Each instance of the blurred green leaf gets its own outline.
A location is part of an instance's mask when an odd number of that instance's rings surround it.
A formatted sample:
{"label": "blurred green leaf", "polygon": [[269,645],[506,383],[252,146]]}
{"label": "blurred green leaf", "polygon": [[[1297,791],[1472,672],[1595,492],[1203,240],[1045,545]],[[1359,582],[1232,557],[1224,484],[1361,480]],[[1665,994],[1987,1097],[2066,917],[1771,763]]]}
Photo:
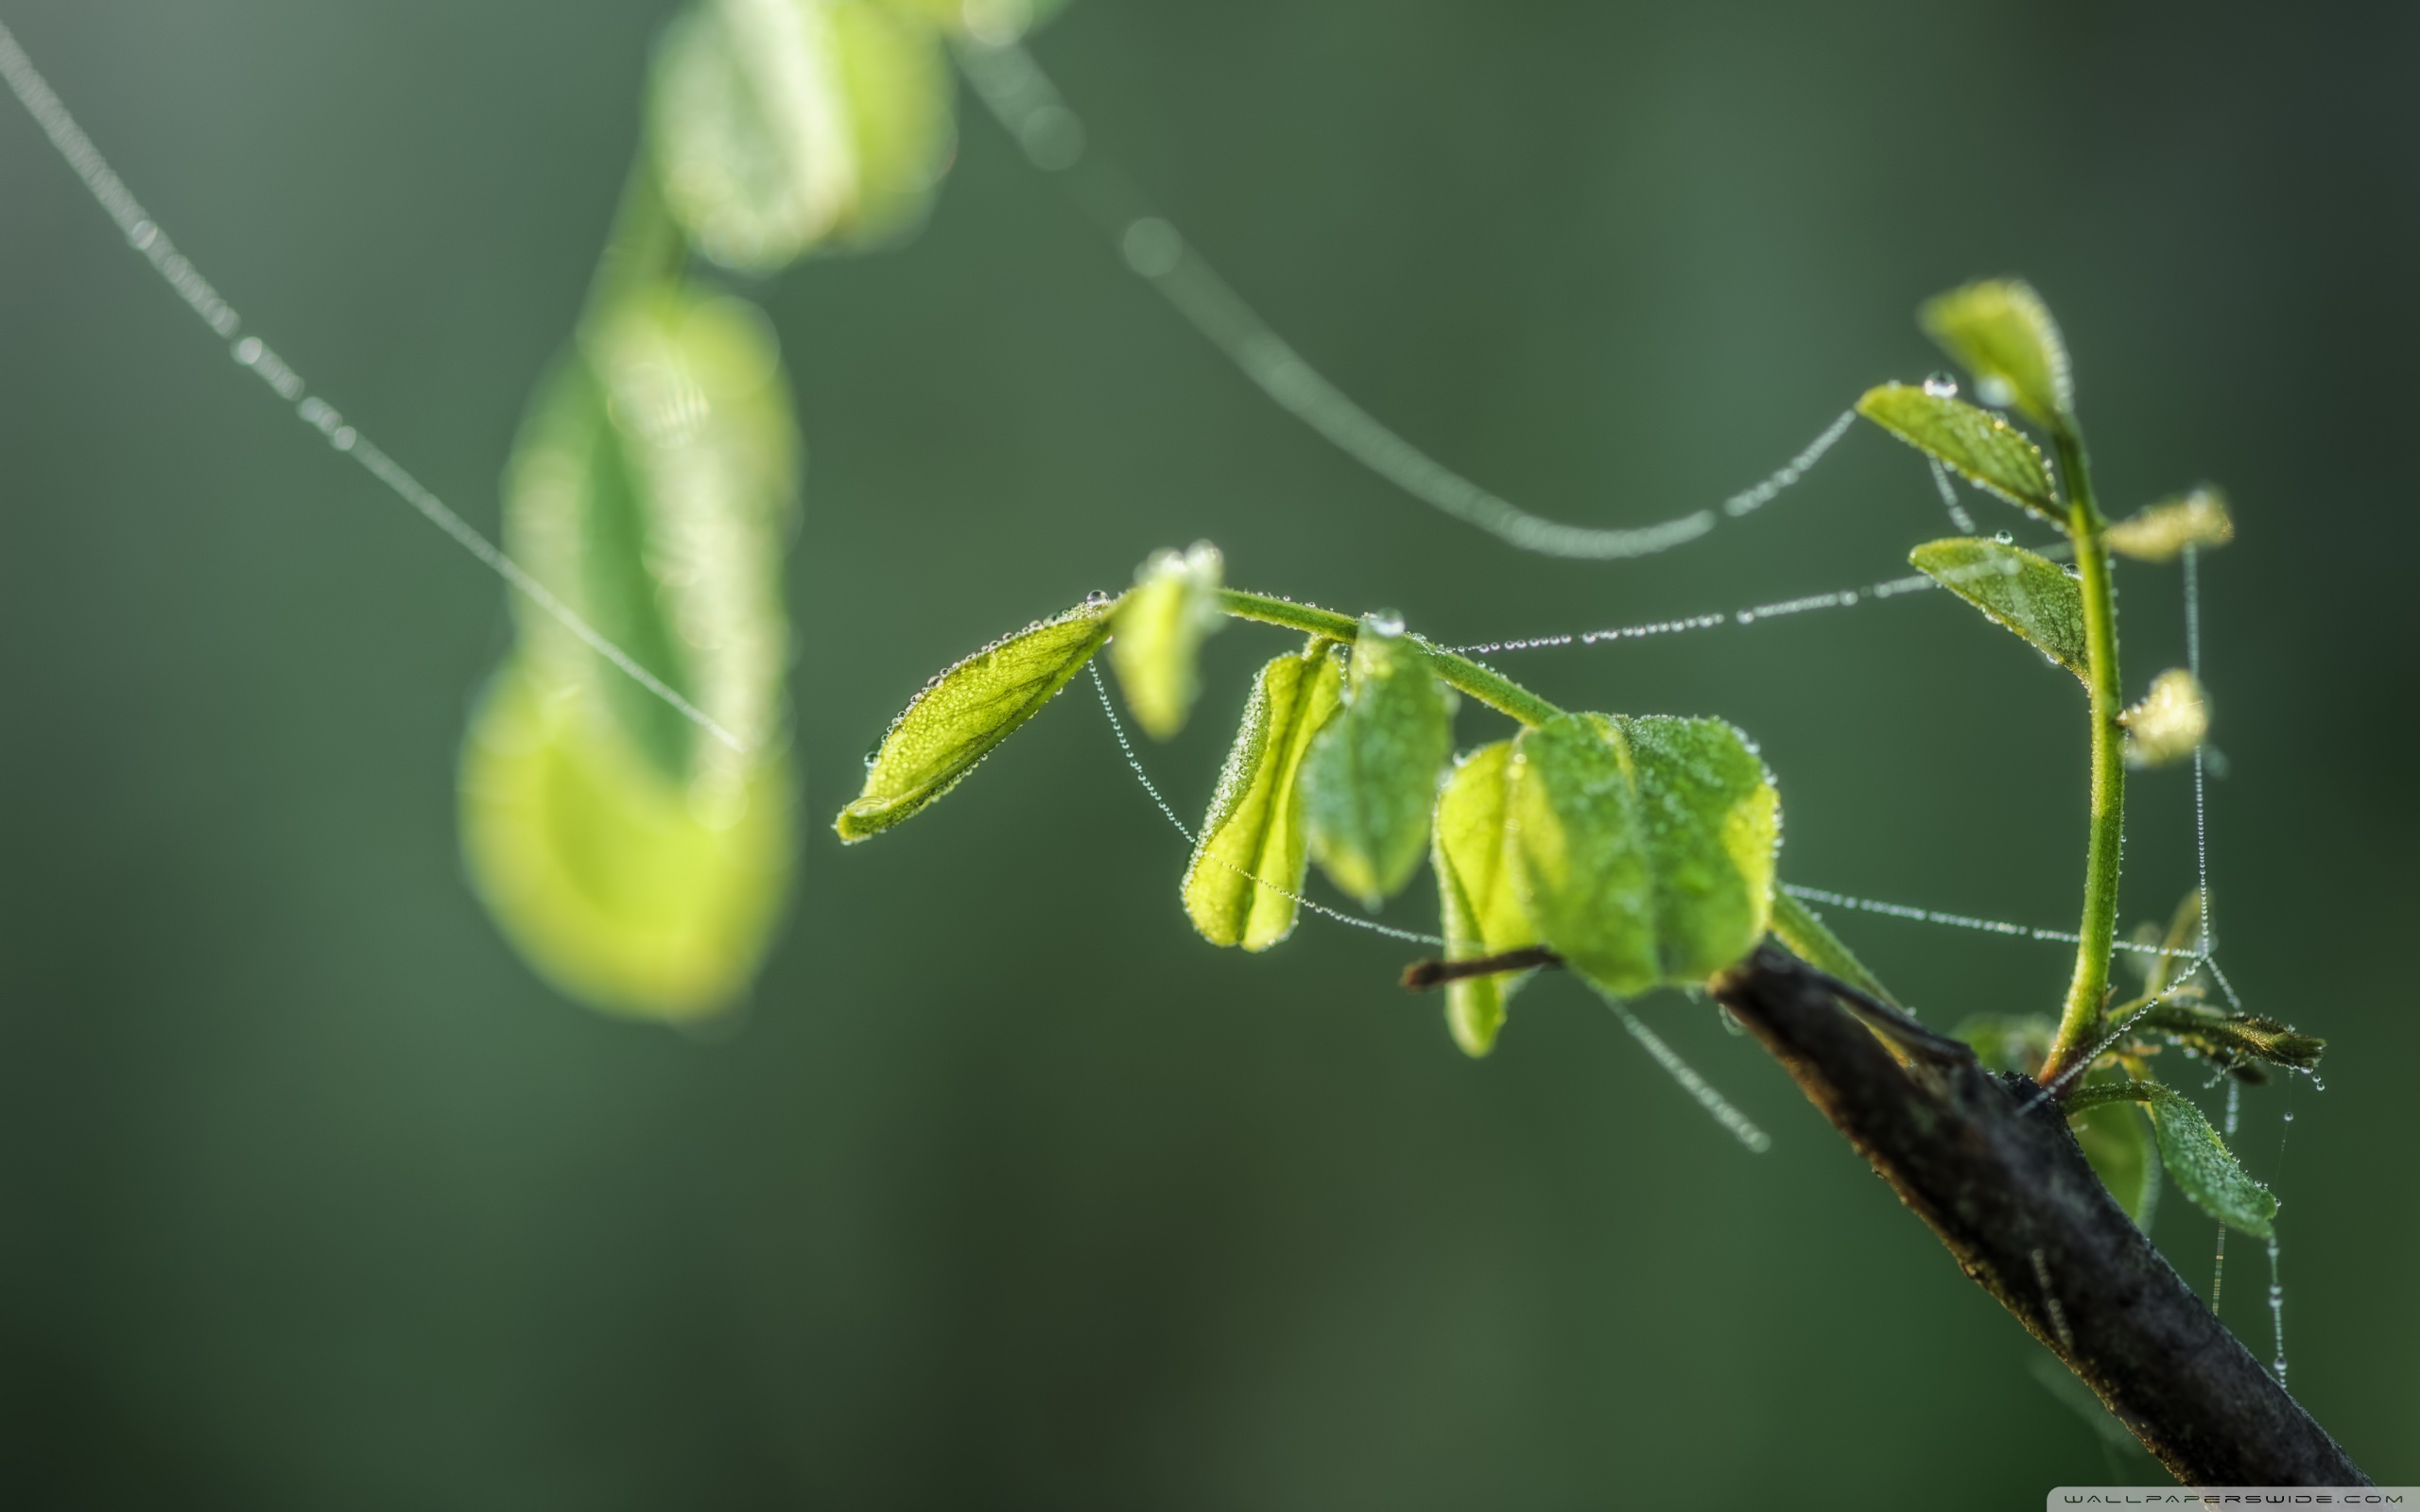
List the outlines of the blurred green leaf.
{"label": "blurred green leaf", "polygon": [[2150,1231],[2160,1190],[2159,1162],[2154,1156],[2153,1130],[2144,1112],[2133,1104],[2120,1102],[2089,1108],[2070,1116],[2070,1125],[2090,1164],[2139,1228]]}
{"label": "blurred green leaf", "polygon": [[1925,331],[1976,378],[1979,395],[1991,407],[2014,407],[2039,424],[2063,430],[2072,426],[2074,406],[2071,369],[2064,339],[2046,306],[2031,287],[2017,280],[1979,282],[1928,300],[1918,314]]}
{"label": "blurred green leaf", "polygon": [[2054,1022],[2042,1015],[1979,1015],[1961,1022],[1953,1035],[1975,1049],[1979,1061],[1988,1069],[2032,1077],[2037,1075],[2047,1058],[2055,1029]]}
{"label": "blurred green leaf", "polygon": [[620,739],[585,686],[553,678],[516,658],[493,679],[474,717],[462,752],[460,805],[466,868],[481,901],[524,957],[562,991],[600,1008],[651,1018],[689,1020],[712,1014],[744,994],[776,932],[793,862],[793,772],[778,747],[694,782],[672,781]]}
{"label": "blurred green leaf", "polygon": [[1871,389],[1857,402],[1858,412],[1981,488],[2029,510],[2065,530],[2066,523],[2042,453],[2020,432],[1983,409],[1922,387],[1893,383]]}
{"label": "blurred green leaf", "polygon": [[943,29],[994,44],[1017,40],[1064,9],[1065,0],[881,0],[889,9]]}
{"label": "blurred green leaf", "polygon": [[1109,658],[1128,704],[1142,728],[1155,739],[1167,740],[1183,729],[1198,693],[1197,654],[1202,637],[1224,623],[1216,602],[1224,566],[1217,548],[1199,542],[1188,552],[1161,551],[1138,569],[1134,589],[1124,597],[1116,616]]}
{"label": "blurred green leaf", "polygon": [[2186,669],[2171,668],[2157,675],[2144,699],[2121,713],[2119,722],[2127,728],[2126,759],[2129,766],[2159,767],[2187,759],[2205,740],[2210,723],[2206,697],[2198,680]]}
{"label": "blurred green leaf", "polygon": [[667,206],[697,249],[744,272],[770,272],[817,246],[862,244],[905,231],[920,221],[953,149],[953,82],[941,40],[925,20],[873,0],[704,0],[668,26],[653,64],[648,101],[650,148]]}
{"label": "blurred green leaf", "polygon": [[1270,661],[1259,673],[1181,887],[1185,907],[1197,930],[1214,944],[1261,952],[1284,939],[1292,930],[1305,876],[1307,857],[1299,774],[1312,741],[1340,706],[1341,660],[1328,643],[1315,642],[1305,652]]}
{"label": "blurred green leaf", "polygon": [[[1506,799],[1512,742],[1487,744],[1460,759],[1439,793],[1432,835],[1432,867],[1439,884],[1447,961],[1490,955],[1536,943],[1538,936],[1518,896],[1508,862]],[[1495,974],[1447,981],[1444,988],[1447,1023],[1458,1044],[1474,1057],[1490,1052],[1511,997],[1527,976]]]}
{"label": "blurred green leaf", "polygon": [[2179,497],[2156,503],[2106,528],[2102,538],[2111,551],[2141,560],[2162,562],[2174,558],[2187,547],[2215,548],[2234,540],[2234,527],[2225,498],[2218,489],[2204,486]]}
{"label": "blurred green leaf", "polygon": [[1910,563],[2082,679],[2089,678],[2082,588],[2062,568],[2037,554],[2006,543],[1976,538],[1951,538],[1923,544],[1910,553]]}
{"label": "blurred green leaf", "polygon": [[[580,344],[542,385],[508,468],[505,504],[507,548],[611,642],[751,745],[778,731],[788,638],[779,564],[796,516],[799,449],[774,341],[761,315],[739,300],[647,286],[591,321]],[[585,682],[614,716],[624,737],[669,781],[686,778],[700,748],[695,726],[525,599],[513,604],[526,654],[549,677]]]}
{"label": "blurred green leaf", "polygon": [[1894,1006],[1900,1005],[1885,986],[1813,912],[1777,885],[1772,895],[1771,931],[1782,944],[1808,964]]}
{"label": "blurred green leaf", "polygon": [[1541,936],[1574,967],[1609,993],[1628,997],[1663,984],[1698,982],[1746,955],[1769,926],[1779,803],[1756,755],[1736,730],[1719,721],[1566,714],[1524,731],[1515,741],[1509,806],[1515,883]]}
{"label": "blurred green leaf", "polygon": [[944,670],[925,686],[896,719],[869,763],[863,790],[839,814],[834,827],[843,841],[854,843],[896,826],[948,792],[1003,741],[1052,698],[1107,640],[1116,604],[1110,601],[1081,605],[1011,635]]}
{"label": "blurred green leaf", "polygon": [[1353,649],[1341,713],[1314,739],[1303,774],[1310,852],[1337,886],[1373,909],[1406,885],[1425,855],[1440,771],[1451,756],[1454,695],[1434,678],[1426,651],[1404,632],[1400,621],[1375,614],[1364,617]]}
{"label": "blurred green leaf", "polygon": [[2180,1190],[2202,1210],[2224,1224],[2261,1238],[2271,1237],[2279,1204],[2272,1192],[2246,1173],[2196,1105],[2173,1089],[2149,1081],[2086,1085],[2068,1098],[2068,1112],[2073,1115],[2108,1104],[2141,1103],[2150,1112],[2163,1163]]}

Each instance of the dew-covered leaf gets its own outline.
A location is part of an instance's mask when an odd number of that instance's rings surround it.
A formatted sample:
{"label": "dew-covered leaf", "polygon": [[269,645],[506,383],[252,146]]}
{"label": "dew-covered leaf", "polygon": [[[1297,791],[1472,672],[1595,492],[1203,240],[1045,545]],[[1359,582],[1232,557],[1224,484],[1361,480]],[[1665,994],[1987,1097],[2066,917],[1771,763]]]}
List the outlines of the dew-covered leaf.
{"label": "dew-covered leaf", "polygon": [[1342,711],[1314,740],[1303,774],[1310,853],[1339,888],[1373,908],[1404,887],[1425,855],[1439,774],[1451,755],[1454,694],[1434,678],[1426,654],[1392,617],[1365,615],[1353,649]]}
{"label": "dew-covered leaf", "polygon": [[1887,988],[1813,912],[1777,885],[1772,891],[1770,929],[1787,949],[1813,967],[1893,1006],[1899,1005]]}
{"label": "dew-covered leaf", "polygon": [[[739,301],[659,288],[639,290],[598,319],[541,386],[506,472],[506,547],[607,639],[750,746],[778,732],[788,644],[780,562],[796,512],[799,450],[774,342],[760,314]],[[524,660],[548,681],[582,682],[631,747],[670,781],[695,776],[696,763],[724,760],[682,714],[525,599],[513,602]]]}
{"label": "dew-covered leaf", "polygon": [[2118,1102],[2086,1109],[2070,1117],[2070,1125],[2089,1163],[2139,1228],[2150,1230],[2160,1190],[2160,1163],[2154,1153],[2154,1132],[2143,1109],[2132,1103]]}
{"label": "dew-covered leaf", "polygon": [[1995,408],[2014,406],[2038,424],[2063,429],[2072,424],[2074,404],[2071,371],[2065,342],[2047,307],[2030,285],[2014,279],[1979,282],[1928,300],[1918,315],[1925,331],[1976,378],[1979,396]]}
{"label": "dew-covered leaf", "polygon": [[2106,528],[2102,539],[2110,550],[2136,559],[2156,562],[2169,561],[2189,546],[2206,549],[2223,545],[2234,540],[2234,526],[2224,496],[2219,490],[2204,485],[2178,497],[2151,505]]}
{"label": "dew-covered leaf", "polygon": [[2204,1211],[2222,1223],[2260,1238],[2270,1238],[2279,1203],[2270,1190],[2247,1174],[2196,1105],[2171,1088],[2150,1081],[2087,1085],[2068,1099],[2070,1116],[2107,1104],[2140,1103],[2151,1115],[2162,1161],[2180,1191]]}
{"label": "dew-covered leaf", "polygon": [[1923,544],[1910,553],[1910,563],[2083,679],[2089,677],[2082,587],[2058,565],[2023,548],[1979,538],[1951,538]]}
{"label": "dew-covered leaf", "polygon": [[1339,709],[1342,679],[1340,659],[1322,644],[1267,663],[1258,676],[1181,887],[1184,906],[1197,930],[1213,944],[1262,951],[1279,942],[1292,930],[1308,861],[1299,774],[1311,742]]}
{"label": "dew-covered leaf", "polygon": [[1514,742],[1507,807],[1514,884],[1540,937],[1599,988],[1617,996],[1634,995],[1659,985],[1701,982],[1749,954],[1769,927],[1779,820],[1778,799],[1756,754],[1735,729],[1718,720],[1564,714],[1522,732]]}
{"label": "dew-covered leaf", "polygon": [[706,0],[668,26],[651,70],[648,125],[653,163],[668,208],[693,245],[710,258],[747,272],[769,272],[817,246],[862,244],[898,232],[919,221],[953,148],[952,80],[941,40],[926,21],[873,0]]}
{"label": "dew-covered leaf", "polygon": [[834,827],[844,842],[856,842],[902,822],[952,789],[997,746],[1051,699],[1101,645],[1110,633],[1115,604],[1085,603],[1011,635],[945,670],[926,684],[894,722],[869,763],[863,790],[838,816]]}
{"label": "dew-covered leaf", "polygon": [[794,860],[794,773],[779,745],[682,782],[672,780],[603,726],[605,715],[581,682],[562,679],[523,653],[497,672],[474,716],[460,760],[460,824],[467,872],[485,907],[525,959],[564,993],[611,1011],[661,1020],[695,1020],[721,1010],[744,994],[777,930]]}
{"label": "dew-covered leaf", "polygon": [[1128,704],[1140,725],[1155,739],[1167,740],[1182,730],[1198,693],[1197,653],[1202,637],[1221,625],[1216,598],[1222,580],[1223,562],[1216,547],[1199,542],[1187,552],[1160,551],[1143,564],[1117,612],[1109,658]]}
{"label": "dew-covered leaf", "polygon": [[[1508,861],[1506,801],[1512,742],[1488,744],[1460,759],[1439,793],[1432,835],[1432,865],[1439,885],[1447,961],[1492,955],[1537,943],[1538,938],[1514,885]],[[1483,1056],[1491,1050],[1510,999],[1527,975],[1492,974],[1447,981],[1445,985],[1445,1019],[1458,1044],[1472,1057]]]}
{"label": "dew-covered leaf", "polygon": [[2152,1005],[2137,1022],[2141,1033],[2164,1035],[2217,1066],[2233,1070],[2254,1061],[2304,1071],[2315,1070],[2324,1056],[2325,1041],[2273,1018],[2250,1013],[2233,1013],[2196,1004],[2171,1001]]}
{"label": "dew-covered leaf", "polygon": [[1985,410],[1923,387],[1893,383],[1871,389],[1857,402],[1858,412],[1981,488],[2029,510],[2063,529],[2067,525],[2042,453],[2025,435]]}
{"label": "dew-covered leaf", "polygon": [[1664,981],[1700,982],[1748,954],[1768,931],[1779,833],[1779,799],[1759,756],[1738,730],[1717,719],[1644,716],[1615,720],[1628,743],[1654,888],[1657,950]]}
{"label": "dew-covered leaf", "polygon": [[2165,766],[2189,758],[2206,737],[2210,722],[2206,697],[2198,680],[2186,669],[2170,668],[2155,678],[2146,697],[2121,713],[2119,721],[2127,730],[2125,757],[2128,765],[2138,768]]}

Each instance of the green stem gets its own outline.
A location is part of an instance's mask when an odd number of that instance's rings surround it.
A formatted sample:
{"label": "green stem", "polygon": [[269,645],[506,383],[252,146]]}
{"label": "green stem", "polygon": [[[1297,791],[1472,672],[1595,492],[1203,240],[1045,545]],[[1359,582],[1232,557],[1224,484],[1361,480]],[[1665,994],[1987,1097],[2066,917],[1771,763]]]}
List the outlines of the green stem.
{"label": "green stem", "polygon": [[[1441,681],[1528,726],[1537,726],[1561,715],[1564,711],[1491,669],[1460,655],[1422,643]],[[1276,597],[1223,588],[1219,593],[1219,609],[1229,616],[1274,625],[1350,644],[1359,632],[1359,621],[1346,615]]]}
{"label": "green stem", "polygon": [[2080,437],[2064,428],[2053,439],[2068,493],[2070,528],[2082,592],[2088,660],[2091,729],[2091,810],[2083,905],[2076,964],[2056,1038],[2041,1074],[2045,1084],[2056,1080],[2093,1041],[2100,1029],[2114,946],[2122,844],[2125,777],[2121,689],[2110,558],[2101,540],[2105,524],[2094,499],[2086,455]]}
{"label": "green stem", "polygon": [[655,283],[677,280],[686,267],[687,246],[665,201],[644,144],[631,166],[604,250],[600,256],[579,323],[583,330],[640,288]]}

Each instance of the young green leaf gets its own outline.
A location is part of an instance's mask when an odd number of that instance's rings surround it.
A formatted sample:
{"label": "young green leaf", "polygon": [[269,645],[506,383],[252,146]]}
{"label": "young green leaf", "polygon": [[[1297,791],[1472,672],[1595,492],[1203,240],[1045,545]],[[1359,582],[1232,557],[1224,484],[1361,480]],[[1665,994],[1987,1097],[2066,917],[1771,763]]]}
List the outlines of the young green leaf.
{"label": "young green leaf", "polygon": [[1308,860],[1299,775],[1311,742],[1340,706],[1341,660],[1322,642],[1302,653],[1279,658],[1265,665],[1258,676],[1182,885],[1184,906],[1197,930],[1214,944],[1262,952],[1287,937],[1293,926]]}
{"label": "young green leaf", "polygon": [[2083,595],[2077,581],[2050,560],[2022,548],[1979,538],[1951,538],[1923,544],[1910,553],[1910,562],[2082,679],[2088,679],[2088,654],[2084,634]]}
{"label": "young green leaf", "polygon": [[[1439,884],[1447,961],[1492,955],[1536,943],[1538,937],[1518,895],[1508,863],[1506,801],[1512,742],[1488,744],[1460,759],[1439,793],[1432,834],[1432,867]],[[1444,985],[1447,1024],[1458,1044],[1474,1057],[1489,1053],[1503,1020],[1507,1003],[1527,976],[1495,974],[1451,980]]]}
{"label": "young green leaf", "polygon": [[1769,927],[1779,802],[1754,752],[1736,730],[1719,721],[1564,714],[1525,730],[1515,740],[1507,806],[1515,885],[1541,937],[1600,988],[1616,996],[1633,996],[1659,985],[1699,982],[1747,954]]}
{"label": "young green leaf", "polygon": [[604,1010],[666,1021],[696,1021],[725,1008],[745,993],[777,931],[794,861],[794,771],[779,745],[683,781],[672,780],[622,740],[599,737],[600,711],[579,681],[565,681],[526,644],[490,681],[466,734],[460,764],[460,827],[466,871],[488,911],[522,956],[562,991]]}
{"label": "young green leaf", "polygon": [[1893,1006],[1900,1005],[1885,986],[1814,913],[1778,885],[1772,889],[1771,931],[1783,945],[1808,964]]}
{"label": "young green leaf", "polygon": [[1993,407],[2014,406],[2038,424],[2062,430],[2073,426],[2074,405],[2071,371],[2065,342],[2047,307],[2031,288],[2018,280],[1979,282],[1928,300],[1918,314],[1925,331],[1977,379],[1979,396]]}
{"label": "young green leaf", "polygon": [[1779,834],[1779,799],[1760,758],[1738,730],[1716,719],[1649,716],[1615,720],[1629,746],[1654,891],[1657,950],[1664,981],[1702,981],[1746,955],[1768,932]]}
{"label": "young green leaf", "polygon": [[1137,571],[1135,588],[1126,595],[1117,612],[1109,658],[1128,704],[1144,730],[1155,739],[1167,740],[1183,729],[1198,693],[1197,654],[1202,637],[1224,624],[1216,603],[1224,565],[1218,550],[1206,543],[1197,543],[1189,552],[1159,551]]}
{"label": "young green leaf", "polygon": [[2143,561],[2163,562],[2172,559],[2189,546],[2206,549],[2223,545],[2234,540],[2234,525],[2222,492],[2205,485],[2181,496],[2148,506],[2134,515],[2107,527],[2102,538],[2110,550]]}
{"label": "young green leaf", "polygon": [[1115,602],[1083,604],[1001,640],[945,670],[927,683],[893,723],[869,763],[863,789],[838,815],[834,827],[843,841],[854,843],[899,824],[948,792],[996,747],[1052,698],[1103,644],[1110,632]]}
{"label": "young green leaf", "polygon": [[1373,909],[1406,885],[1425,854],[1439,773],[1451,755],[1455,695],[1434,678],[1426,652],[1390,616],[1365,615],[1353,649],[1343,710],[1313,742],[1303,775],[1310,852],[1339,887]]}
{"label": "young green leaf", "polygon": [[2316,1069],[2324,1054],[2325,1041],[2276,1020],[2250,1013],[2231,1013],[2189,1003],[2165,1002],[2149,1006],[2138,1022],[2143,1031],[2163,1034],[2218,1066],[2233,1070],[2256,1061],[2306,1072]]}
{"label": "young green leaf", "polygon": [[1544,940],[1590,979],[1619,997],[1645,992],[1662,980],[1656,944],[1653,882],[1627,745],[1609,716],[1573,713],[1524,730],[1515,738],[1507,803],[1514,880],[1523,902]]}
{"label": "young green leaf", "polygon": [[[797,512],[799,448],[773,338],[761,314],[737,300],[648,285],[592,320],[581,340],[539,387],[505,477],[506,547],[614,644],[751,746],[778,733],[789,644],[780,561]],[[685,781],[737,756],[699,735],[688,720],[524,597],[514,599],[521,657],[547,684],[578,685],[601,712],[600,737],[623,739],[668,782]]]}
{"label": "young green leaf", "polygon": [[2067,524],[2043,455],[2023,434],[1985,410],[1921,387],[1893,383],[1871,389],[1857,402],[1858,412],[1980,487],[2064,529]]}
{"label": "young green leaf", "polygon": [[2112,1103],[2071,1115],[2070,1125],[2090,1164],[2139,1228],[2150,1230],[2160,1190],[2160,1167],[2154,1152],[2152,1128],[2142,1109],[2126,1103]]}
{"label": "young green leaf", "polygon": [[2126,761],[2133,767],[2154,767],[2168,765],[2189,758],[2206,737],[2210,723],[2206,696],[2198,681],[2188,670],[2172,668],[2158,674],[2145,698],[2120,713],[2119,722],[2127,728]]}
{"label": "young green leaf", "polygon": [[2246,1173],[2196,1106],[2175,1090],[2151,1081],[2089,1085],[2078,1091],[2068,1101],[2070,1116],[2109,1103],[2135,1102],[2145,1105],[2152,1117],[2162,1160],[2181,1192],[2211,1216],[2227,1225],[2264,1239],[2271,1236],[2279,1203],[2272,1193]]}
{"label": "young green leaf", "polygon": [[925,20],[870,0],[706,0],[668,27],[653,65],[648,102],[652,161],[669,209],[693,245],[710,258],[747,272],[770,272],[818,245],[862,243],[904,231],[920,219],[953,147],[952,81],[940,39]]}

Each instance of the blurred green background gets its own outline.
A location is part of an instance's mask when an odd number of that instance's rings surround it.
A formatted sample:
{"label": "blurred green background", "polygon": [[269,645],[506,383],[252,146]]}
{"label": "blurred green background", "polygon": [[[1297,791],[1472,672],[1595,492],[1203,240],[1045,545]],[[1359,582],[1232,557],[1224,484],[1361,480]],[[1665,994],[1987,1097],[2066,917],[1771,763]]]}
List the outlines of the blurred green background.
{"label": "blurred green background", "polygon": [[[142,266],[13,104],[0,111],[0,635],[8,645],[0,922],[0,1495],[22,1506],[1609,1506],[1705,1486],[1714,1505],[1814,1486],[1813,1506],[1922,1490],[2008,1508],[2114,1470],[2092,1429],[2029,1375],[2037,1351],[1754,1048],[1676,996],[1649,1017],[1777,1139],[1754,1159],[1710,1124],[1571,983],[1525,993],[1494,1059],[1470,1064],[1393,979],[1406,948],[1316,923],[1257,960],[1200,944],[1176,903],[1183,849],[1132,784],[1082,683],[925,822],[845,854],[824,827],[889,717],[930,672],[1003,630],[1125,579],[1151,547],[1216,539],[1236,585],[1406,614],[1448,641],[1621,625],[1874,582],[1945,525],[1918,459],[1861,430],[1799,491],[1685,552],[1612,567],[1524,558],[1392,492],[1296,427],[1183,328],[964,99],[959,162],[921,240],[754,287],[779,325],[809,447],[805,525],[790,567],[808,830],[793,917],[744,1021],[695,1037],[574,1008],[531,978],[466,891],[455,840],[455,755],[470,700],[510,637],[500,585],[291,421]],[[2412,418],[2420,387],[2420,13],[2409,7],[1557,5],[1447,0],[1081,0],[1034,43],[1104,146],[1314,363],[1444,460],[1547,514],[1627,524],[1711,503],[1778,466],[1869,383],[1942,367],[1911,323],[1917,299],[1977,273],[2031,276],[2067,326],[2105,500],[2118,510],[2206,476],[2233,491],[2241,539],[2206,561],[2208,676],[2226,759],[2209,832],[2221,959],[2254,1004],[2332,1038],[2327,1085],[2249,1096],[2240,1148],[2278,1186],[2293,1389],[2379,1481],[2420,1481],[2417,1022],[2402,961],[2412,907]],[[5,18],[146,204],[258,331],[382,445],[484,525],[527,389],[569,330],[632,148],[656,0],[88,0],[9,6]],[[2081,868],[2083,729],[2074,687],[1945,594],[1747,628],[1503,660],[1552,698],[1626,712],[1721,713],[1755,733],[1781,779],[1794,881],[2066,927]],[[1867,958],[1936,1020],[2049,1005],[2066,979],[2063,949],[1834,915]],[[1212,643],[1202,713],[1151,762],[1183,811],[1202,806],[1251,668],[1288,641],[1241,627]],[[2163,918],[2192,879],[2189,777],[2137,779],[2125,918]],[[2183,656],[2174,572],[2122,573],[2129,690]],[[2238,1240],[2223,1313],[2267,1356],[2261,1258]],[[2205,1287],[2214,1227],[2171,1199],[2155,1237]],[[1428,928],[1425,886],[1389,917]]]}

